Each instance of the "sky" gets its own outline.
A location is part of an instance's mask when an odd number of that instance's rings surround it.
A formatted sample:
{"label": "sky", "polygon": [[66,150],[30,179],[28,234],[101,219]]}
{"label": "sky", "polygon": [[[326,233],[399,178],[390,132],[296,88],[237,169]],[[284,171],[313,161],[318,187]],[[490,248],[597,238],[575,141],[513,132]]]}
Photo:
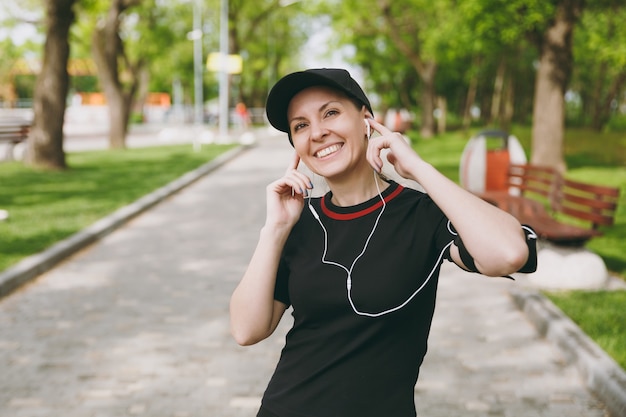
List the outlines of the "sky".
{"label": "sky", "polygon": [[[0,28],[0,39],[4,39],[10,36],[16,45],[20,45],[29,39],[32,39],[43,35],[39,35],[34,25],[30,23],[22,23],[10,28]],[[12,18],[34,21],[39,17],[38,13],[28,12],[19,7],[17,0],[4,0],[0,5],[0,22],[4,21],[5,19]]]}
{"label": "sky", "polygon": [[324,25],[324,22],[320,22],[320,27],[312,30],[313,35],[309,39],[304,48],[306,52],[303,56],[302,62],[303,68],[319,68],[328,67],[343,68],[349,71],[351,75],[359,84],[363,85],[363,76],[361,70],[357,67],[352,65],[347,62],[346,58],[350,56],[353,52],[347,47],[340,50],[332,51],[329,55],[328,50],[333,32],[331,28]]}

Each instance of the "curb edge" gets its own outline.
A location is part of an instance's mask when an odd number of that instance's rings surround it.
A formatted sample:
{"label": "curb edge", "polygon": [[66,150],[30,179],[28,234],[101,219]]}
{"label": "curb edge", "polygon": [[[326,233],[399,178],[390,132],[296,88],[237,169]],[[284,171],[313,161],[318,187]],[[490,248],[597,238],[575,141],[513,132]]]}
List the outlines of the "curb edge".
{"label": "curb edge", "polygon": [[597,395],[613,416],[626,416],[626,372],[602,349],[553,303],[538,292],[526,290],[513,290],[509,292],[516,305],[526,316],[536,328],[541,336],[556,344],[562,351],[567,362],[575,365],[588,389]]}
{"label": "curb edge", "polygon": [[184,174],[176,179],[131,203],[118,209],[112,213],[70,236],[54,244],[46,250],[27,257],[0,273],[0,299],[7,296],[78,251],[94,243],[112,232],[140,214],[220,167],[254,145],[240,145],[218,156],[197,168]]}

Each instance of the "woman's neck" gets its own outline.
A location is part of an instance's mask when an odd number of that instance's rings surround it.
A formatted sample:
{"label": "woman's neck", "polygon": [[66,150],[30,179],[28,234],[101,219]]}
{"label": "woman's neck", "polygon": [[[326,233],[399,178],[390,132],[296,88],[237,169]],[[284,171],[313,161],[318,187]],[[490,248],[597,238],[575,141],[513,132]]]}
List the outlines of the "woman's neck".
{"label": "woman's neck", "polygon": [[367,175],[361,175],[351,181],[338,181],[326,180],[332,193],[332,203],[338,206],[343,207],[354,206],[369,200],[374,197],[387,188],[389,184],[381,179],[372,169]]}

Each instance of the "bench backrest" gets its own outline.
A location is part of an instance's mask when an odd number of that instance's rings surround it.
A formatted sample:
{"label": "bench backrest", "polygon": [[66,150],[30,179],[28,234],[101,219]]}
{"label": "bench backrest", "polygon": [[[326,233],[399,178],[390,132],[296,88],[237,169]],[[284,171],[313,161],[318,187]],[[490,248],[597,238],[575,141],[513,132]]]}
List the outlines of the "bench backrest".
{"label": "bench backrest", "polygon": [[597,229],[600,225],[605,226],[609,226],[613,224],[619,196],[619,189],[611,187],[588,184],[568,179],[562,179],[561,185],[557,190],[556,197],[552,203],[552,210],[592,223],[592,228]]}
{"label": "bench backrest", "polygon": [[30,130],[30,126],[21,124],[3,124],[0,120],[0,141],[7,142],[19,142],[26,139]]}
{"label": "bench backrest", "polygon": [[552,201],[555,197],[557,189],[561,181],[558,172],[554,169],[549,167],[537,166],[529,164],[510,164],[508,172],[508,185],[522,195],[529,193],[538,195],[544,198],[548,204],[552,205]]}
{"label": "bench backrest", "polygon": [[599,225],[608,226],[613,225],[619,197],[619,188],[589,184],[564,178],[553,168],[528,164],[521,165],[511,165],[509,169],[509,186],[518,189],[522,195],[530,192],[541,196],[552,211],[564,214],[589,223],[593,229],[597,229]]}

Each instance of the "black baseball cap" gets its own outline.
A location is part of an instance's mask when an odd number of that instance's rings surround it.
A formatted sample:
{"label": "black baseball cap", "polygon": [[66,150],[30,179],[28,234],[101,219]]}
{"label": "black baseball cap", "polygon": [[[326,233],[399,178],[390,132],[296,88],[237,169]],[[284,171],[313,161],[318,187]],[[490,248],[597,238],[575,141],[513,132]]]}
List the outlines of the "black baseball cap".
{"label": "black baseball cap", "polygon": [[373,117],[373,112],[369,101],[365,94],[357,82],[350,76],[349,72],[344,69],[330,68],[321,68],[319,69],[310,69],[289,74],[282,78],[274,85],[269,94],[266,104],[266,113],[270,124],[280,131],[285,132],[289,134],[289,124],[287,118],[287,112],[289,104],[293,97],[303,90],[310,87],[317,86],[327,86],[341,91],[350,97],[365,105]]}

